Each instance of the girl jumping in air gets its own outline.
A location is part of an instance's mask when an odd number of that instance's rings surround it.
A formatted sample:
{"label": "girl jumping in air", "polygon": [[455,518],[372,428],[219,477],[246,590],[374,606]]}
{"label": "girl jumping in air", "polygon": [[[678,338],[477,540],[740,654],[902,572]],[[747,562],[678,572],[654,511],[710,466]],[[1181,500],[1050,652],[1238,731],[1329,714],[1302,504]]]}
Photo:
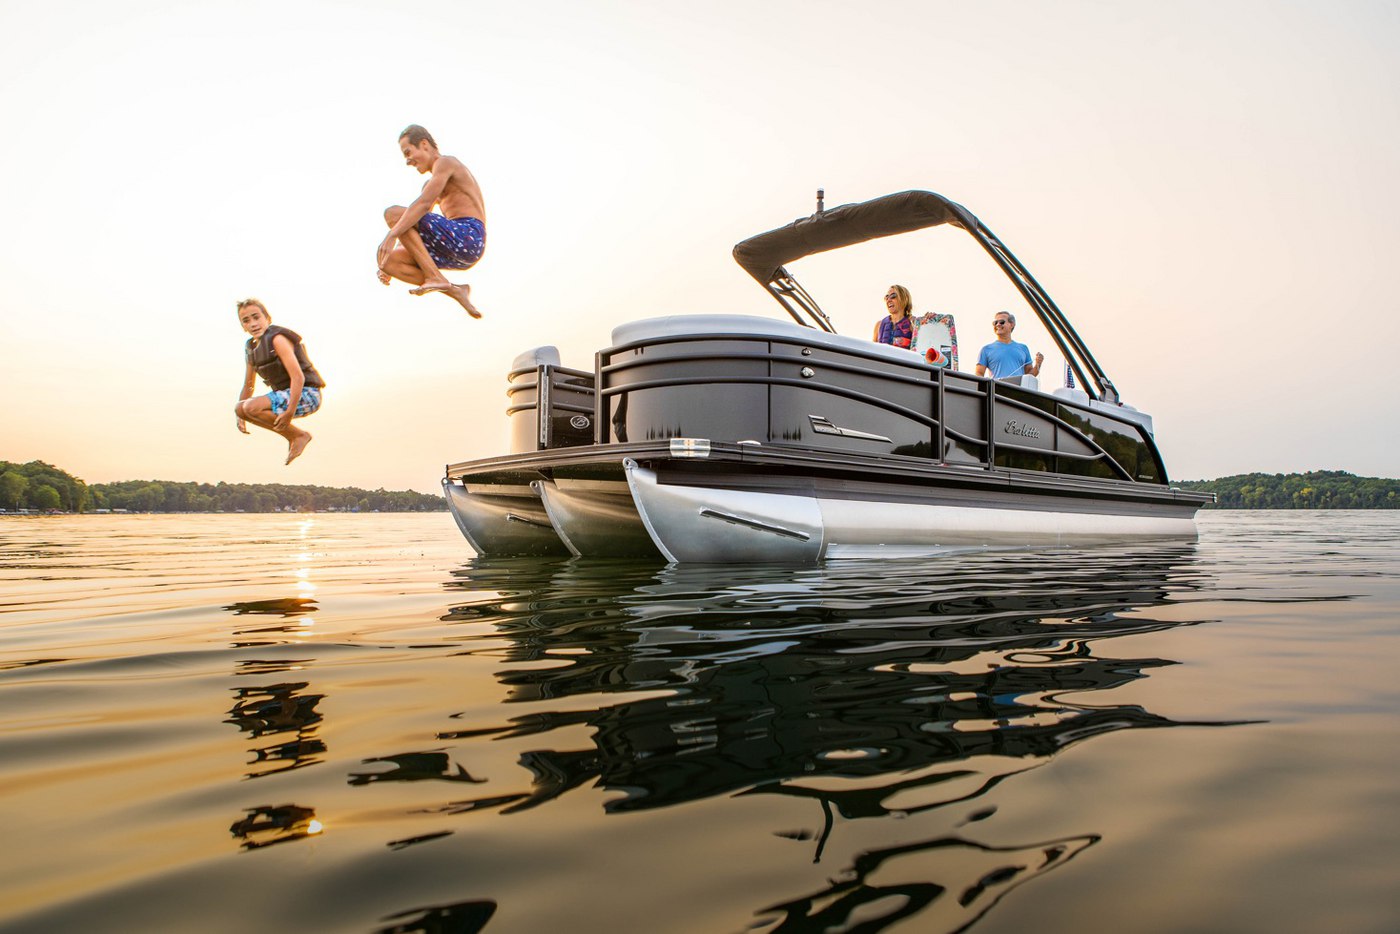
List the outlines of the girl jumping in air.
{"label": "girl jumping in air", "polygon": [[[289,464],[301,454],[312,439],[312,434],[292,424],[292,418],[313,414],[320,406],[324,381],[308,358],[300,336],[287,328],[272,324],[265,305],[259,299],[249,298],[237,303],[237,310],[241,326],[250,337],[245,346],[245,381],[235,409],[238,430],[247,434],[246,421],[283,436],[290,446],[285,463]],[[263,379],[272,391],[254,398],[255,374]]]}

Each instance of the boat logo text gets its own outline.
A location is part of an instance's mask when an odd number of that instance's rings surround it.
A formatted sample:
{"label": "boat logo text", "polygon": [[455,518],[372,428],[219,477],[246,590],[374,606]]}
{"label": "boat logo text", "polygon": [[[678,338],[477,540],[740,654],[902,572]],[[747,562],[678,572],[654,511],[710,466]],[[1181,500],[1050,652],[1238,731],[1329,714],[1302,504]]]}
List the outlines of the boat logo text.
{"label": "boat logo text", "polygon": [[1029,438],[1036,439],[1040,437],[1039,429],[1032,425],[1020,424],[1016,420],[1012,419],[1007,421],[1003,427],[1003,431],[1008,434]]}

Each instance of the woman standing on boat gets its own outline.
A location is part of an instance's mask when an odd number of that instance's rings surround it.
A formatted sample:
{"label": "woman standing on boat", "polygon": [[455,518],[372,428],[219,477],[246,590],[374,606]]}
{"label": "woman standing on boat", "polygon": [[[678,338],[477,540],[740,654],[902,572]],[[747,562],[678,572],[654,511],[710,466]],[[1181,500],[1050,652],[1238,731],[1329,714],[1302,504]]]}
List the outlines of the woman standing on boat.
{"label": "woman standing on boat", "polygon": [[913,308],[912,299],[908,290],[903,285],[892,285],[885,295],[885,304],[888,311],[887,317],[880,319],[875,326],[873,338],[875,342],[906,348],[912,347],[913,331],[911,315]]}

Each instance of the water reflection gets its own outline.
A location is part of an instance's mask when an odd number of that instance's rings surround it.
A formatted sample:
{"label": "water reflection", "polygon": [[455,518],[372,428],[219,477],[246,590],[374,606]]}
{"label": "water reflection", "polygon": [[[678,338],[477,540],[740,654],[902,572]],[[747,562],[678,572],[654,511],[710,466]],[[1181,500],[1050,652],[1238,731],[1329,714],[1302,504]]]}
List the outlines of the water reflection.
{"label": "water reflection", "polygon": [[284,617],[294,617],[316,612],[318,608],[316,599],[308,598],[279,598],[275,599],[236,602],[222,608],[236,616],[249,615],[262,615]]}
{"label": "water reflection", "polygon": [[224,722],[233,724],[255,739],[292,733],[295,737],[268,744],[250,746],[251,759],[248,764],[256,767],[244,775],[250,779],[303,767],[321,761],[319,757],[326,752],[326,747],[316,734],[323,715],[316,708],[325,695],[305,692],[308,682],[285,682],[255,687],[237,687],[233,689],[236,701]]}
{"label": "water reflection", "polygon": [[[246,779],[254,779],[298,769],[321,761],[328,749],[317,733],[324,717],[317,708],[325,695],[308,691],[309,681],[283,681],[255,686],[235,685],[232,689],[235,701],[224,722],[233,724],[254,740],[275,736],[276,742],[250,744]],[[247,851],[320,834],[323,829],[314,808],[286,803],[282,805],[260,805],[247,809],[246,816],[230,825],[230,832]],[[235,616],[269,616],[292,621],[318,610],[314,600],[303,598],[281,598],[233,603],[222,608]],[[299,670],[311,664],[311,658],[244,659],[236,663],[234,674],[241,677],[281,674]],[[296,631],[301,624],[294,622],[236,630],[234,635]],[[240,640],[231,644],[236,648],[263,646],[283,641],[262,639],[254,641]]]}
{"label": "water reflection", "polygon": [[[930,563],[840,562],[813,569],[609,567],[577,562],[482,562],[460,569],[453,587],[490,595],[453,609],[447,619],[492,623],[494,637],[510,639],[496,673],[514,701],[548,708],[550,701],[570,699],[563,709],[529,713],[495,726],[441,731],[443,741],[485,735],[543,738],[570,726],[588,726],[593,741],[587,748],[536,748],[521,757],[533,783],[506,806],[512,811],[540,804],[588,782],[617,792],[608,810],[650,808],[733,792],[803,795],[826,802],[847,818],[911,813],[977,797],[998,780],[1044,762],[1067,746],[1108,732],[1184,725],[1133,704],[1115,703],[1110,692],[1173,661],[1112,653],[1112,638],[1180,625],[1147,612],[1200,585],[1193,567],[1194,545],[1175,545],[1126,551],[957,556]],[[811,782],[822,777],[867,780],[862,788],[825,789]]]}
{"label": "water reflection", "polygon": [[235,616],[274,617],[284,622],[253,625],[234,630],[234,635],[238,637],[252,636],[261,638],[242,638],[232,643],[234,648],[263,646],[284,643],[289,640],[267,637],[280,634],[304,637],[311,622],[310,614],[316,613],[319,608],[315,599],[306,597],[292,597],[238,602],[222,607]]}
{"label": "water reflection", "polygon": [[[336,534],[288,549],[281,517],[85,517],[0,523],[30,539],[60,534],[80,550],[0,580],[0,762],[12,859],[0,885],[0,929],[12,930],[177,930],[196,907],[213,927],[335,930],[534,929],[661,930],[1072,928],[1090,904],[1097,917],[1156,919],[1169,928],[1324,929],[1340,906],[1360,929],[1385,930],[1395,916],[1385,828],[1396,826],[1393,693],[1396,519],[1392,515],[1207,514],[1200,550],[1007,555],[707,572],[575,562],[471,563],[444,587],[462,542],[443,517],[321,517]],[[312,555],[318,601],[272,571],[300,551]],[[1267,727],[1194,728],[1183,720],[1275,717]],[[500,904],[486,923],[468,907],[468,898]]]}
{"label": "water reflection", "polygon": [[1088,835],[1017,847],[992,847],[956,838],[946,838],[864,853],[823,891],[763,909],[752,929],[782,934],[883,930],[918,912],[921,930],[960,931],[971,925],[1011,889],[1060,866],[1099,840],[1098,836]]}
{"label": "water reflection", "polygon": [[[577,562],[476,562],[459,570],[449,588],[469,596],[444,618],[468,626],[466,654],[490,656],[510,704],[530,709],[495,725],[461,714],[462,725],[437,733],[444,743],[507,738],[528,744],[519,757],[529,785],[442,804],[438,813],[519,812],[588,786],[605,789],[608,812],[640,811],[720,796],[769,795],[812,802],[817,829],[754,828],[811,842],[810,859],[820,863],[842,820],[910,818],[958,805],[967,811],[959,825],[993,820],[998,808],[985,797],[998,785],[1045,764],[1067,747],[1116,731],[1228,725],[1174,719],[1119,698],[1118,690],[1175,661],[1134,652],[1133,636],[1207,621],[1181,618],[1179,603],[1208,583],[1196,566],[1194,544],[1057,553],[976,553],[918,562],[835,562],[816,568],[687,568]],[[1011,889],[1065,863],[1101,838],[1097,832],[1009,847],[990,846],[942,830],[917,842],[841,855],[851,865],[823,890],[755,910],[753,928],[776,931],[881,930],[917,912],[921,930],[959,930],[971,924]]]}
{"label": "water reflection", "polygon": [[364,760],[365,764],[384,762],[391,763],[394,767],[387,771],[352,773],[348,783],[352,785],[364,785],[372,782],[399,781],[407,782],[429,780],[456,782],[480,783],[484,780],[469,775],[462,766],[451,761],[445,752],[417,752],[378,757]]}
{"label": "water reflection", "polygon": [[453,831],[441,831],[420,835],[399,840],[390,841],[385,845],[392,850],[400,850],[416,844],[428,842],[444,838],[452,835]]}
{"label": "water reflection", "polygon": [[314,809],[290,804],[277,806],[265,805],[247,809],[247,815],[230,826],[230,833],[241,840],[243,849],[257,849],[311,836],[321,833],[323,828],[316,818]]}
{"label": "water reflection", "polygon": [[[254,738],[294,733],[296,737],[269,744],[251,746],[249,764],[256,767],[244,775],[250,779],[303,767],[320,761],[327,748],[317,734],[323,717],[317,708],[324,694],[306,692],[309,682],[289,681],[258,686],[234,686],[235,702],[226,721]],[[235,616],[267,616],[293,620],[317,611],[316,601],[304,598],[276,598],[232,603],[222,608]],[[297,671],[311,664],[312,658],[244,659],[236,664],[235,675],[260,676]],[[299,627],[296,623],[235,630],[234,635],[293,631]],[[263,646],[277,643],[261,640],[256,642],[240,641],[231,644],[236,648]]]}
{"label": "water reflection", "polygon": [[473,934],[484,929],[496,910],[496,902],[488,900],[478,900],[440,906],[411,909],[380,919],[397,923],[377,929],[376,934]]}

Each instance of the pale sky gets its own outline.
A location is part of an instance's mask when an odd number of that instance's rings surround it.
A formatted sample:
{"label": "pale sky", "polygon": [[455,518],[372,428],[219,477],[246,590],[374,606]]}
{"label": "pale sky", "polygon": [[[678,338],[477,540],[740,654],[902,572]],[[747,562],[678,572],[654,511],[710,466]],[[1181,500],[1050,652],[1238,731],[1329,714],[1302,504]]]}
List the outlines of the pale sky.
{"label": "pale sky", "polygon": [[[1400,247],[1400,7],[1392,2],[819,2],[815,1],[440,3],[0,0],[0,183],[5,221],[0,232],[0,460],[47,460],[91,482],[133,479],[300,483],[436,491],[445,463],[505,453],[505,373],[518,351],[553,342],[569,365],[587,369],[615,325],[648,315],[708,312],[787,316],[730,258],[733,243],[811,213],[818,186],[831,206],[916,187],[960,201],[1003,239],[1065,311],[1128,402],[1151,414],[1173,479],[1326,469],[1400,477],[1396,298],[1387,283]],[[790,267],[845,334],[869,336],[890,283],[909,285],[917,308],[957,315],[963,368],[970,370],[999,307],[1019,314],[1017,337],[1049,357],[1041,385],[1055,385],[1059,361],[987,258],[960,231],[940,230],[810,258]],[[384,206],[411,202],[423,179],[401,162],[395,136],[416,121],[481,181],[489,215],[487,255],[466,280],[486,318],[473,322],[443,296],[412,297],[373,278]],[[239,435],[231,412],[244,372],[235,300],[252,294],[265,300],[275,321],[299,331],[328,384],[323,410],[303,422],[316,440],[290,468],[273,434]]]}

